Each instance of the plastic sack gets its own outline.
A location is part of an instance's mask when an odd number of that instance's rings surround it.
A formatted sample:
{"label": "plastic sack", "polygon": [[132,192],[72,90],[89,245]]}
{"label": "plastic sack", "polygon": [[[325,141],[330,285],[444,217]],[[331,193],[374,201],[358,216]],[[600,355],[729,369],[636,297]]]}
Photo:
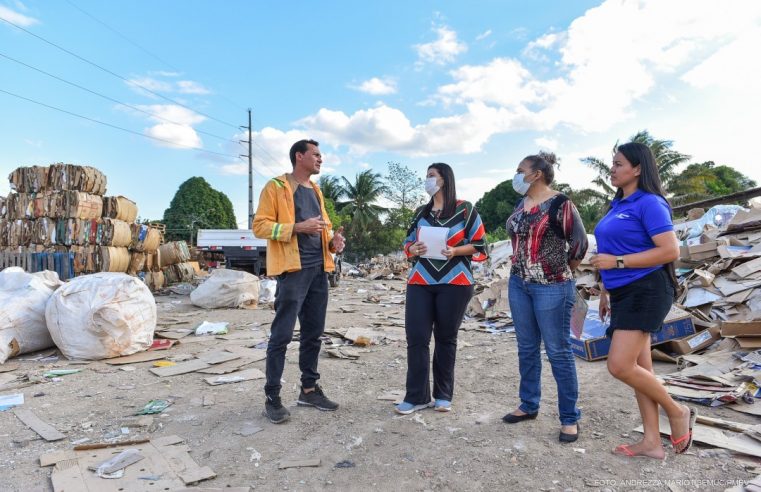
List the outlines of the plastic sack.
{"label": "plastic sack", "polygon": [[274,303],[276,294],[277,282],[276,280],[268,279],[264,279],[260,281],[260,291],[259,302],[263,304]]}
{"label": "plastic sack", "polygon": [[48,301],[58,287],[62,284],[55,272],[47,271],[31,274],[18,267],[10,267],[0,272],[0,363],[4,363],[8,359],[17,355],[36,351],[48,348],[54,345],[45,321],[45,308]]}
{"label": "plastic sack", "polygon": [[151,346],[157,319],[156,303],[148,287],[138,278],[121,273],[108,273],[104,272],[75,278],[58,289],[50,299],[46,308],[46,322],[52,339],[64,355],[70,359],[96,360],[128,355],[146,350]]}
{"label": "plastic sack", "polygon": [[711,225],[723,230],[736,214],[740,211],[747,211],[747,209],[737,205],[717,205],[709,209],[700,219],[673,225],[680,238],[684,240],[698,237],[703,233],[705,225]]}
{"label": "plastic sack", "polygon": [[246,272],[234,270],[220,269],[213,271],[208,278],[190,294],[191,303],[202,308],[208,309],[228,307],[241,308],[254,308],[258,305],[260,283],[258,277]]}

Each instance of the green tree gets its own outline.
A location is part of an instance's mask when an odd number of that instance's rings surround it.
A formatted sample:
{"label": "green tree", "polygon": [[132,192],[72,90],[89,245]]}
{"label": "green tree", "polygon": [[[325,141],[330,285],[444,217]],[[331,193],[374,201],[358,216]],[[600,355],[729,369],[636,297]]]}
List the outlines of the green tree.
{"label": "green tree", "polygon": [[212,188],[203,177],[192,177],[181,184],[170,203],[169,208],[165,210],[163,221],[167,227],[166,236],[168,240],[187,240],[196,237],[198,228],[217,229],[236,229],[237,225],[231,201],[225,194]]}
{"label": "green tree", "polygon": [[553,188],[568,196],[577,209],[587,232],[591,233],[598,222],[605,214],[607,210],[609,202],[608,196],[598,190],[587,188],[575,190],[569,185],[564,183],[556,183]]}
{"label": "green tree", "polygon": [[384,195],[385,187],[381,175],[370,170],[366,170],[356,175],[354,184],[343,177],[346,201],[341,202],[340,210],[351,217],[349,225],[350,232],[357,233],[367,229],[373,221],[378,221],[380,216],[386,209],[375,202]]}
{"label": "green tree", "polygon": [[689,165],[678,175],[674,177],[670,183],[668,191],[673,195],[672,202],[677,205],[723,196],[756,187],[756,182],[731,167],[722,165],[718,167],[712,160],[701,163],[694,163]]}
{"label": "green tree", "polygon": [[344,196],[345,192],[340,180],[338,177],[329,175],[321,175],[318,181],[318,185],[324,197],[331,200],[334,204],[338,204],[340,199]]}
{"label": "green tree", "polygon": [[422,193],[424,185],[423,179],[416,173],[407,167],[398,162],[388,162],[388,172],[385,178],[386,186],[384,194],[386,198],[396,205],[399,209],[406,210],[413,210],[422,203],[423,199]]}
{"label": "green tree", "polygon": [[496,187],[484,194],[484,196],[476,202],[476,207],[481,217],[487,232],[492,231],[496,231],[500,226],[504,229],[506,221],[522,197],[513,189],[511,180],[509,179],[497,185]]}
{"label": "green tree", "polygon": [[[646,130],[642,130],[630,138],[630,142],[637,142],[647,145],[653,152],[662,182],[667,189],[677,173],[678,167],[688,161],[691,157],[673,149],[673,141],[656,139]],[[592,181],[608,199],[612,199],[616,191],[610,184],[610,166],[606,164],[604,160],[596,157],[587,157],[580,160],[592,168],[597,174],[596,178]],[[615,154],[620,142],[616,142],[611,153]]]}

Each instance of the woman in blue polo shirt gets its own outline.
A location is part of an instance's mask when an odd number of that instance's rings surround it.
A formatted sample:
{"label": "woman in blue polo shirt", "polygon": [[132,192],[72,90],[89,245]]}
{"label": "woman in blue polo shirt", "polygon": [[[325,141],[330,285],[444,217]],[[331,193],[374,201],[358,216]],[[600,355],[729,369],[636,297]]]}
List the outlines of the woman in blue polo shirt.
{"label": "woman in blue polo shirt", "polygon": [[676,402],[654,376],[651,357],[650,335],[660,329],[671,307],[677,286],[673,265],[679,254],[678,243],[673,229],[670,206],[666,200],[654,156],[647,145],[633,142],[618,146],[611,170],[611,184],[619,189],[606,215],[595,228],[598,252],[590,262],[600,270],[603,283],[599,312],[602,319],[610,315],[610,326],[606,335],[612,338],[608,361],[608,370],[613,376],[634,389],[644,427],[644,437],[640,442],[630,445],[622,444],[613,450],[614,454],[632,457],[666,458],[660,439],[658,405],[662,407],[668,416],[672,431],[671,440],[675,453],[683,453],[690,447],[696,411]]}

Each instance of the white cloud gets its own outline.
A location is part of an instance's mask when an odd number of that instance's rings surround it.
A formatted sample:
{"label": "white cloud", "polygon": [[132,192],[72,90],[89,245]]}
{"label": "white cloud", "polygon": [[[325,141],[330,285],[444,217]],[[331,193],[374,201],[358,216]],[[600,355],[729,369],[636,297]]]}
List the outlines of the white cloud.
{"label": "white cloud", "polygon": [[360,168],[365,169],[369,169],[372,167],[371,164],[370,164],[366,162],[361,162],[359,165]]}
{"label": "white cloud", "polygon": [[[39,23],[38,19],[17,12],[5,6],[0,5],[0,18],[23,27],[28,27]],[[27,9],[20,3],[16,5],[18,9],[24,11]]]}
{"label": "white cloud", "polygon": [[176,148],[196,147],[199,148],[203,146],[200,138],[193,128],[189,126],[161,123],[146,129],[146,135],[163,140],[167,142],[159,142],[160,145]]}
{"label": "white cloud", "polygon": [[153,115],[150,119],[157,124],[145,130],[147,135],[167,141],[169,142],[159,144],[175,148],[192,147],[202,147],[202,142],[199,136],[192,126],[203,122],[206,118],[184,107],[171,104],[142,105],[136,107]]}
{"label": "white cloud", "polygon": [[[192,80],[167,81],[148,76],[134,77],[128,80],[127,84],[134,90],[142,95],[153,96],[144,89],[155,92],[187,94],[196,95],[206,95],[211,94],[211,91],[200,83]],[[152,74],[169,78],[176,77],[182,74],[174,72],[166,72],[161,71],[157,72],[152,72]]]}
{"label": "white cloud", "polygon": [[374,77],[363,82],[357,86],[350,86],[354,89],[372,95],[385,95],[397,93],[396,81],[387,78],[381,79],[377,77]]}
{"label": "white cloud", "polygon": [[478,35],[477,34],[476,40],[479,41],[483,40],[490,36],[492,34],[492,30],[490,29],[489,29],[484,32]]}
{"label": "white cloud", "polygon": [[558,141],[554,139],[546,137],[541,137],[534,139],[534,143],[538,146],[540,150],[544,150],[553,151],[557,150],[558,146]]}
{"label": "white cloud", "polygon": [[189,80],[181,80],[176,83],[178,92],[183,94],[206,95],[212,92],[201,84],[197,82]]}
{"label": "white cloud", "polygon": [[440,65],[444,65],[453,62],[458,54],[465,52],[467,49],[467,45],[457,39],[457,33],[446,26],[442,26],[434,29],[438,36],[435,41],[428,43],[415,45],[414,47],[418,55],[419,63],[432,63]]}

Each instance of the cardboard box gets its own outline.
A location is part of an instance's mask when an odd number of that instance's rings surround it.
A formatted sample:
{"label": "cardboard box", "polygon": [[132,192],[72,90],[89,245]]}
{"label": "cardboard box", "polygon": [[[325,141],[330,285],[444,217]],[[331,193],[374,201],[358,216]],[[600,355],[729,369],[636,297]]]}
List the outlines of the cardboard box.
{"label": "cardboard box", "polygon": [[693,353],[708,347],[721,338],[719,326],[714,326],[698,332],[693,335],[669,341],[659,346],[667,352],[682,355]]}
{"label": "cardboard box", "polygon": [[[606,359],[609,351],[611,339],[606,337],[605,332],[610,325],[602,322],[599,317],[599,301],[590,301],[588,305],[588,310],[581,337],[571,336],[571,348],[575,355],[585,360],[590,361]],[[662,329],[655,333],[651,334],[651,344],[655,345],[694,334],[695,328],[691,315],[687,312],[676,307],[672,307],[664,322]]]}
{"label": "cardboard box", "polygon": [[721,337],[761,337],[761,321],[746,321],[728,322],[726,321],[722,323],[721,330]]}

